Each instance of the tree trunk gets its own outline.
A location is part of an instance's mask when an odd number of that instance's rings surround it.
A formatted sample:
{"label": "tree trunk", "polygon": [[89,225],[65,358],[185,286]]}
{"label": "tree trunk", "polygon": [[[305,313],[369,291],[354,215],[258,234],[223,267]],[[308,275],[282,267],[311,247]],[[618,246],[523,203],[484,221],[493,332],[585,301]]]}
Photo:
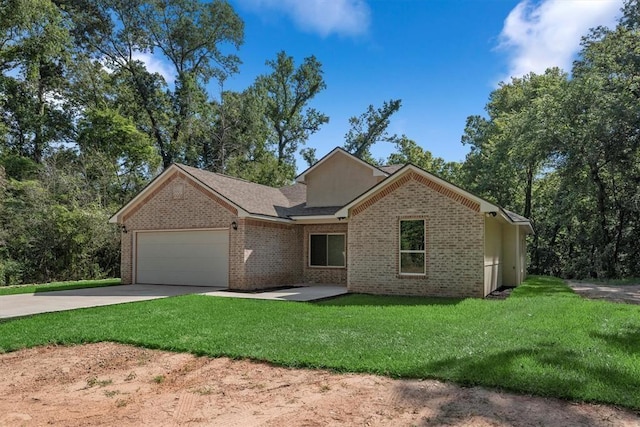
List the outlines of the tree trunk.
{"label": "tree trunk", "polygon": [[527,170],[527,180],[525,190],[525,199],[524,216],[529,219],[531,215],[532,205],[532,190],[534,170],[534,165],[529,163]]}

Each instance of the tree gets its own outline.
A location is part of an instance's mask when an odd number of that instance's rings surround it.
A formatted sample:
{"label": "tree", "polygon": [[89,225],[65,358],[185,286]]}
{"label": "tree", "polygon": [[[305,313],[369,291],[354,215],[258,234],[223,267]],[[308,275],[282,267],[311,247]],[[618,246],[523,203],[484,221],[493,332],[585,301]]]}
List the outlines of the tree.
{"label": "tree", "polygon": [[527,217],[531,216],[534,179],[550,161],[550,154],[559,141],[559,122],[556,112],[560,111],[560,104],[565,92],[567,83],[567,75],[557,68],[551,68],[541,75],[531,73],[521,78],[514,78],[508,83],[501,83],[499,88],[492,93],[486,108],[489,117],[469,116],[462,142],[471,145],[471,151],[463,168],[466,184],[473,191],[487,195],[501,205],[510,206],[520,211]]}
{"label": "tree", "polygon": [[329,117],[313,108],[307,107],[308,103],[321,91],[326,87],[323,76],[321,63],[313,56],[305,58],[299,67],[295,68],[294,59],[283,51],[278,53],[277,59],[265,62],[273,71],[268,75],[260,76],[256,82],[257,89],[263,91],[265,99],[265,116],[269,129],[268,144],[275,147],[278,165],[295,165],[294,153],[297,152],[299,146],[305,144],[310,135],[318,131],[323,124],[328,123]]}
{"label": "tree", "polygon": [[624,6],[623,15],[615,29],[597,28],[584,38],[580,58],[574,65],[574,77],[565,105],[566,120],[564,140],[558,151],[564,184],[589,201],[582,209],[591,214],[584,220],[591,238],[584,256],[589,275],[615,277],[639,273],[640,256],[637,243],[638,229],[640,225],[640,212],[634,201],[639,199],[640,175],[640,64],[637,59],[640,54],[640,34],[638,30],[640,19],[640,8],[637,1],[630,1]]}
{"label": "tree", "polygon": [[49,148],[52,143],[64,141],[70,132],[71,118],[64,107],[65,99],[64,95],[67,79],[67,67],[71,57],[71,40],[68,29],[69,24],[59,9],[49,0],[27,0],[23,1],[9,0],[0,5],[0,69],[2,73],[0,80],[0,91],[3,95],[0,105],[0,111],[6,132],[5,148],[16,154],[28,157],[39,163],[42,162],[44,152]]}
{"label": "tree", "polygon": [[392,100],[383,102],[382,108],[375,109],[373,105],[369,105],[367,111],[358,117],[354,116],[349,119],[351,127],[345,136],[345,142],[344,146],[345,150],[357,157],[375,164],[370,152],[370,148],[377,142],[390,142],[395,143],[399,139],[397,135],[389,135],[387,129],[390,123],[390,117],[400,109],[401,105],[401,100]]}
{"label": "tree", "polygon": [[392,153],[387,160],[387,164],[399,164],[403,165],[409,163],[413,164],[450,182],[456,184],[459,182],[459,176],[461,164],[457,162],[447,162],[442,158],[433,156],[431,152],[422,148],[414,141],[403,135],[396,143],[397,152]]}
{"label": "tree", "polygon": [[[268,129],[264,117],[264,102],[257,90],[253,86],[242,92],[225,91],[221,88],[219,101],[212,101],[209,106],[207,119],[202,121],[205,126],[200,143],[198,166],[214,172],[229,173],[228,164],[238,157],[243,158],[258,146],[262,147],[266,144]],[[235,172],[242,174],[242,170]]]}
{"label": "tree", "polygon": [[116,110],[107,107],[100,109],[90,109],[85,112],[84,117],[79,123],[77,140],[81,155],[82,170],[86,175],[87,182],[95,187],[95,192],[100,196],[99,200],[103,206],[108,207],[114,204],[122,205],[140,190],[150,178],[159,165],[159,157],[148,135],[138,130],[132,120],[123,116]]}
{"label": "tree", "polygon": [[488,117],[473,116],[468,119],[463,142],[472,146],[463,166],[464,186],[479,194],[523,213],[534,221],[536,232],[530,250],[532,272],[547,274],[560,274],[566,277],[613,277],[639,275],[640,250],[637,244],[640,210],[636,201],[640,200],[640,64],[637,60],[640,55],[640,7],[638,1],[626,1],[622,17],[614,29],[598,27],[583,39],[579,60],[575,62],[571,79],[557,69],[548,70],[542,75],[530,74],[502,85],[492,93],[487,108]]}
{"label": "tree", "polygon": [[[243,23],[229,4],[221,0],[202,2],[195,0],[155,0],[150,2],[114,0],[86,0],[91,6],[92,13],[84,15],[78,27],[91,29],[79,35],[79,41],[102,56],[108,66],[122,75],[122,82],[129,85],[133,93],[133,99],[146,116],[140,128],[146,131],[154,141],[161,155],[164,167],[168,167],[172,162],[185,159],[195,140],[193,136],[208,99],[205,87],[211,78],[222,79],[236,72],[239,59],[233,54],[223,54],[222,45],[238,49],[243,39]],[[163,76],[149,72],[143,63],[135,58],[141,53],[150,53],[159,52],[172,64],[175,78],[173,91],[169,88]],[[92,25],[97,15],[110,24],[102,27]]]}
{"label": "tree", "polygon": [[300,153],[303,158],[309,167],[317,163],[316,150],[315,148],[305,148],[300,151]]}

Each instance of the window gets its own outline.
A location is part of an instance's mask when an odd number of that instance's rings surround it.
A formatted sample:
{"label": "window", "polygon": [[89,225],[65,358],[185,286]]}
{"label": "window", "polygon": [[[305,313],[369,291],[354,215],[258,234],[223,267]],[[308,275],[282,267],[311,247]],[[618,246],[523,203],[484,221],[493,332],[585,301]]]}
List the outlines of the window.
{"label": "window", "polygon": [[345,267],[345,234],[310,234],[310,242],[309,265],[312,266],[335,267]]}
{"label": "window", "polygon": [[425,220],[400,220],[400,274],[407,275],[422,275],[426,274],[425,263],[426,258],[425,243]]}

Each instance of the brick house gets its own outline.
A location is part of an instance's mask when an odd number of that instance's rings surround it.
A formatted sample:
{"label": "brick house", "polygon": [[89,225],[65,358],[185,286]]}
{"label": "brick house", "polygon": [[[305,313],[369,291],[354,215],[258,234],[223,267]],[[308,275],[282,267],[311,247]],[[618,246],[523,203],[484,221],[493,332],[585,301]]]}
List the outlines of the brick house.
{"label": "brick house", "polygon": [[353,292],[383,294],[466,297],[483,297],[500,286],[517,286],[526,275],[526,235],[534,232],[529,220],[480,198],[413,165],[374,167],[337,147],[296,178],[295,184],[281,188],[274,188],[178,164],[170,166],[109,220],[122,228],[122,283],[217,286],[243,290],[253,290],[297,284],[341,284]]}

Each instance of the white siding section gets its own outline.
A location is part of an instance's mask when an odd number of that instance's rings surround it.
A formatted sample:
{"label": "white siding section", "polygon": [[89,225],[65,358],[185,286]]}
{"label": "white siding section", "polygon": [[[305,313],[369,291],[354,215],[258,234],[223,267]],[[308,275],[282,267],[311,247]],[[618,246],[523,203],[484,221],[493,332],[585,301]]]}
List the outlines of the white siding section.
{"label": "white siding section", "polygon": [[136,236],[136,283],[147,284],[206,286],[228,287],[229,244],[228,230],[198,230],[194,231],[166,231],[138,232]]}
{"label": "white siding section", "polygon": [[502,225],[494,218],[485,217],[485,238],[484,261],[484,290],[485,296],[502,286]]}

